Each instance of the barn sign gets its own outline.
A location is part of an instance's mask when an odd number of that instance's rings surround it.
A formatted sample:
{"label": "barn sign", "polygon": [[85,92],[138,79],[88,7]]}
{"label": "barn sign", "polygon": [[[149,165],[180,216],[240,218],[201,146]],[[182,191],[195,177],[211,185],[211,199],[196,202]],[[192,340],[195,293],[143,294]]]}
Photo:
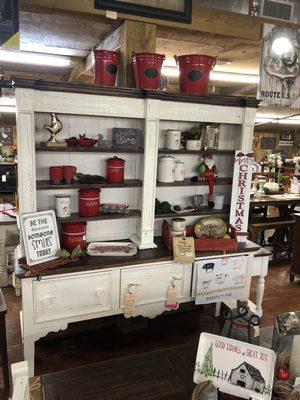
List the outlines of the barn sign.
{"label": "barn sign", "polygon": [[194,382],[198,384],[205,381],[211,380],[214,386],[222,392],[242,398],[247,398],[267,400],[271,400],[276,355],[274,351],[267,348],[258,346],[232,339],[203,332],[200,336],[195,366],[194,377]]}
{"label": "barn sign", "polygon": [[234,169],[231,200],[230,219],[230,224],[235,227],[237,235],[237,240],[240,242],[245,242],[247,238],[248,219],[250,200],[250,194],[254,157],[254,153],[245,154],[240,151],[236,151],[234,161]]}
{"label": "barn sign", "polygon": [[197,283],[196,304],[206,304],[234,300],[234,299],[245,300],[249,299],[249,294],[251,279],[248,266],[248,256],[238,256],[236,257],[232,257],[216,258],[211,261],[205,260],[196,262]]}
{"label": "barn sign", "polygon": [[55,213],[53,210],[21,215],[20,219],[22,234],[27,262],[28,265],[33,265],[58,258],[60,253],[60,244],[56,220]]}
{"label": "barn sign", "polygon": [[277,105],[281,107],[290,107],[297,108],[300,103],[294,104],[299,97],[300,81],[300,30],[290,28],[277,25],[264,24],[262,47],[260,65],[260,77],[257,97],[262,100],[259,106]]}

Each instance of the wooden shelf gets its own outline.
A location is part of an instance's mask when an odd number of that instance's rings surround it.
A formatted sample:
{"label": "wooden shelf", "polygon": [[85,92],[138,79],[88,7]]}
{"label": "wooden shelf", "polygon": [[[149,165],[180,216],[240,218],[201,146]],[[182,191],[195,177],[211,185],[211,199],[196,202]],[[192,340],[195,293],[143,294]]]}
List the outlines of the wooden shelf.
{"label": "wooden shelf", "polygon": [[[209,184],[205,181],[195,182],[191,182],[191,180],[192,179],[188,178],[184,180],[185,181],[168,183],[157,182],[157,187],[169,187],[188,186],[206,186]],[[215,183],[215,185],[231,185],[232,183],[232,178],[218,178]]]}
{"label": "wooden shelf", "polygon": [[60,189],[69,189],[92,188],[119,188],[138,187],[142,187],[142,182],[141,180],[129,179],[130,180],[125,180],[124,183],[106,183],[88,184],[84,184],[76,182],[72,184],[51,184],[50,181],[46,180],[41,180],[36,182],[37,186],[36,185],[37,190]]}
{"label": "wooden shelf", "polygon": [[95,153],[135,153],[143,153],[145,149],[139,148],[135,149],[115,148],[109,148],[89,147],[90,148],[76,146],[72,147],[71,146],[63,147],[58,146],[58,147],[52,146],[54,147],[50,147],[39,145],[38,144],[35,148],[37,152],[71,152],[88,153],[86,152]]}
{"label": "wooden shelf", "polygon": [[222,210],[218,210],[208,207],[207,206],[203,207],[202,211],[193,211],[191,212],[189,211],[181,213],[176,213],[174,212],[166,214],[156,214],[155,217],[157,219],[179,217],[177,218],[184,217],[202,216],[209,215],[217,215],[228,214],[230,210],[230,206],[226,204]]}
{"label": "wooden shelf", "polygon": [[71,222],[76,221],[97,221],[106,220],[125,219],[136,218],[140,218],[141,214],[141,211],[136,209],[131,209],[127,214],[123,215],[118,214],[114,215],[101,215],[93,217],[82,217],[77,213],[72,213],[70,217],[66,218],[56,218],[59,223]]}
{"label": "wooden shelf", "polygon": [[191,154],[200,155],[204,153],[217,154],[227,154],[234,155],[235,151],[236,150],[226,149],[209,149],[203,150],[205,149],[199,150],[185,150],[187,149],[172,150],[161,148],[158,151],[159,154],[183,154],[181,155],[188,154],[186,155]]}

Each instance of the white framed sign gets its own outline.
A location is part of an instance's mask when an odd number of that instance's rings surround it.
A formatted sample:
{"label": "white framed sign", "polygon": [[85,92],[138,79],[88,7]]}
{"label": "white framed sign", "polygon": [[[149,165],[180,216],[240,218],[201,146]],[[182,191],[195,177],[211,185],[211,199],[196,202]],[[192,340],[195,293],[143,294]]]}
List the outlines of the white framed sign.
{"label": "white framed sign", "polygon": [[251,280],[248,265],[249,256],[238,256],[234,257],[216,258],[212,260],[195,261],[197,280],[197,287],[195,303],[198,304],[206,304],[237,299],[242,300],[248,300]]}
{"label": "white framed sign", "polygon": [[232,188],[230,215],[230,224],[236,229],[237,239],[240,242],[245,242],[248,235],[247,228],[248,230],[248,218],[250,202],[250,196],[254,157],[254,153],[249,153],[245,154],[240,151],[236,151],[234,161],[234,170]]}
{"label": "white framed sign", "polygon": [[272,391],[276,356],[273,350],[221,336],[211,334],[203,332],[200,336],[195,366],[194,377],[194,382],[198,384],[205,381],[212,380],[213,384],[222,392],[243,398],[248,398],[266,400],[270,400],[272,396]]}
{"label": "white framed sign", "polygon": [[20,220],[21,228],[25,251],[28,266],[29,265],[33,265],[58,258],[60,253],[60,243],[55,213],[52,209],[48,211],[45,211],[21,215]]}

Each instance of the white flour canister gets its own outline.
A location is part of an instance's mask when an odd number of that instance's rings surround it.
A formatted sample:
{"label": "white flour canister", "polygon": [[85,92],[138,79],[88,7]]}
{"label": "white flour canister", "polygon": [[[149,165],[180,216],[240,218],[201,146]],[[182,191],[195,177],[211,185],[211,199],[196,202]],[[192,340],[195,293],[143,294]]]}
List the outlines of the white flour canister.
{"label": "white flour canister", "polygon": [[182,161],[178,160],[177,159],[175,166],[175,171],[174,175],[175,177],[175,181],[184,181],[185,173],[184,163]]}
{"label": "white flour canister", "polygon": [[167,130],[166,133],[166,148],[172,150],[179,150],[180,148],[181,131],[177,130]]}
{"label": "white flour canister", "polygon": [[55,204],[56,216],[59,218],[66,218],[70,216],[70,210],[71,196],[69,195],[55,195]]}
{"label": "white flour canister", "polygon": [[158,160],[158,169],[157,178],[158,182],[166,183],[170,183],[175,181],[175,175],[174,177],[175,169],[175,158],[171,156],[167,155],[166,156],[160,157]]}

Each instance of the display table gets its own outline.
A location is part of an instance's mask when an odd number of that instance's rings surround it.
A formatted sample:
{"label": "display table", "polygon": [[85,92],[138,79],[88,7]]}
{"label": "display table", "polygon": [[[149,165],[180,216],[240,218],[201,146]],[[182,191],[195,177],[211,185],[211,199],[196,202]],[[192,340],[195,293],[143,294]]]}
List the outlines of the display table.
{"label": "display table", "polygon": [[239,243],[237,251],[226,254],[214,252],[202,252],[196,256],[195,264],[185,265],[175,263],[172,259],[172,255],[163,244],[160,238],[156,238],[157,249],[140,250],[134,257],[87,257],[75,263],[47,271],[41,277],[30,277],[26,278],[23,270],[18,271],[17,276],[22,282],[22,293],[24,356],[29,364],[29,373],[32,377],[34,373],[34,342],[50,332],[66,329],[69,323],[124,313],[123,299],[129,285],[136,285],[137,300],[136,307],[136,314],[148,317],[154,317],[166,311],[165,305],[167,289],[173,279],[178,289],[178,299],[180,303],[193,301],[195,296],[196,280],[195,268],[198,260],[206,259],[212,261],[219,257],[232,257],[243,254],[249,256],[249,266],[252,276],[258,276],[256,313],[262,314],[262,303],[264,288],[264,278],[267,274],[269,253],[252,242]]}

